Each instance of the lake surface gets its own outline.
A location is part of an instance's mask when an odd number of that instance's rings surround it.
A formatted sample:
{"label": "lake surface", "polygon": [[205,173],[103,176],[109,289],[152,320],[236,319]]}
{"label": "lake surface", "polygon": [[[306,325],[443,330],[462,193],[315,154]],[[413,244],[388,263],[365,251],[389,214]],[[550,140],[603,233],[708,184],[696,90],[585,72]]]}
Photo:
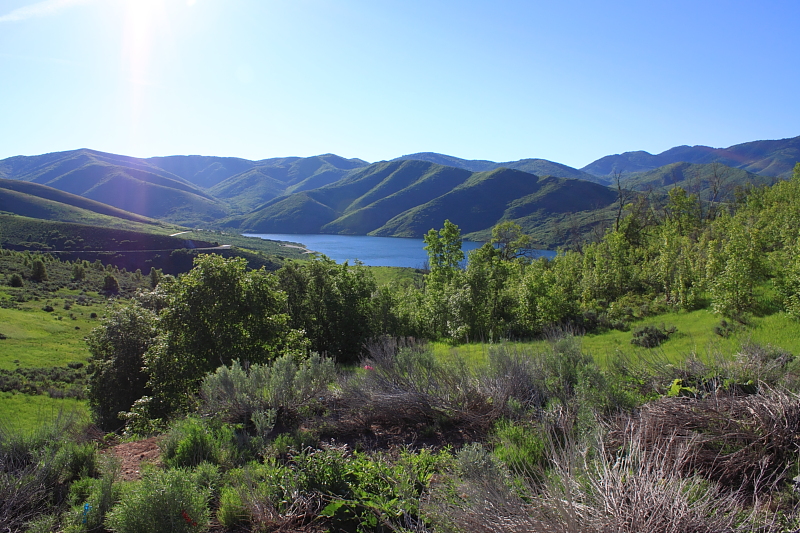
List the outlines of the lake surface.
{"label": "lake surface", "polygon": [[[352,264],[355,260],[359,260],[367,266],[387,266],[421,268],[428,262],[423,239],[341,235],[301,234],[244,234],[250,237],[258,237],[263,239],[301,243],[310,250],[322,253],[339,263],[348,261]],[[464,241],[461,248],[466,253],[481,246],[483,242]],[[546,251],[540,251],[544,255],[550,257],[554,256],[556,252]]]}

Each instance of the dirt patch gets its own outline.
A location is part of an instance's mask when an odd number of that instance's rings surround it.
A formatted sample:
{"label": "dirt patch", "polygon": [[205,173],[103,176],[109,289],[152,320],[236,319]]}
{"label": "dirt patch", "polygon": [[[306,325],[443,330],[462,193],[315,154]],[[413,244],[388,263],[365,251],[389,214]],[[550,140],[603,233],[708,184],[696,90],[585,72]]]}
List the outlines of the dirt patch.
{"label": "dirt patch", "polygon": [[121,461],[121,467],[120,478],[126,481],[141,479],[141,467],[144,462],[158,464],[160,457],[160,450],[158,446],[157,437],[153,437],[139,441],[122,443],[109,447],[100,453],[113,455]]}

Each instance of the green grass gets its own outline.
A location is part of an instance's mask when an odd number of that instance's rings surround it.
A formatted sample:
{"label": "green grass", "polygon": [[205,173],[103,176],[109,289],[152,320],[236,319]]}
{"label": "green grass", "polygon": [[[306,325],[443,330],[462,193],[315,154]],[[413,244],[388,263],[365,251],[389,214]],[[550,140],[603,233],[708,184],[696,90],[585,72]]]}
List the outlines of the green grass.
{"label": "green grass", "polygon": [[[40,367],[62,366],[72,362],[87,362],[89,354],[84,338],[91,329],[99,325],[99,319],[90,319],[90,312],[96,312],[101,318],[106,310],[105,304],[97,304],[90,306],[81,306],[75,305],[69,310],[63,310],[63,299],[53,298],[47,300],[33,301],[22,304],[22,309],[0,309],[0,330],[7,338],[0,341],[0,368],[13,369],[18,366],[31,367]],[[49,302],[55,309],[51,314],[40,309]],[[74,316],[74,320],[70,318],[70,314]]]}
{"label": "green grass", "polygon": [[[634,358],[651,358],[655,353],[661,361],[676,363],[684,361],[693,354],[701,358],[719,354],[727,357],[736,353],[743,343],[752,342],[764,345],[770,344],[800,356],[800,323],[782,312],[762,317],[751,317],[747,326],[743,326],[726,339],[713,332],[723,318],[706,309],[696,311],[668,313],[648,318],[632,324],[631,331],[624,332],[615,330],[582,336],[582,350],[593,357],[601,366],[605,366],[611,357],[620,351]],[[472,365],[479,366],[486,363],[490,343],[473,343],[456,346],[441,342],[436,342],[431,344],[437,357],[446,358],[457,354]],[[678,330],[659,347],[650,349],[637,347],[631,344],[632,332],[635,328],[647,325],[662,326],[675,326]],[[536,350],[544,347],[544,340],[524,342],[508,342],[507,345],[520,349]]]}
{"label": "green grass", "polygon": [[376,282],[380,286],[388,285],[394,283],[403,286],[411,286],[422,282],[423,276],[422,272],[418,269],[402,267],[368,267],[375,278]]}
{"label": "green grass", "polygon": [[64,415],[75,414],[83,420],[89,421],[89,413],[88,402],[69,398],[63,399],[55,399],[42,395],[35,395],[19,394],[8,392],[0,392],[0,420],[7,429],[31,432],[36,430],[45,424],[56,419],[60,414]]}

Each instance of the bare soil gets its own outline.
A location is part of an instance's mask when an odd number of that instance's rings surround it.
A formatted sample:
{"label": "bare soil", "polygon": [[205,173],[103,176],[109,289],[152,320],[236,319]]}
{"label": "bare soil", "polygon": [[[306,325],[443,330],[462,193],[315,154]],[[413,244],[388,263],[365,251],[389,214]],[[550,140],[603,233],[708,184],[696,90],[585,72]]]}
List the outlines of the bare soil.
{"label": "bare soil", "polygon": [[118,444],[110,447],[102,451],[103,454],[110,454],[121,460],[121,467],[120,478],[126,481],[137,480],[141,478],[141,469],[142,463],[146,463],[158,464],[160,459],[160,451],[157,441],[158,437],[153,437],[143,440]]}

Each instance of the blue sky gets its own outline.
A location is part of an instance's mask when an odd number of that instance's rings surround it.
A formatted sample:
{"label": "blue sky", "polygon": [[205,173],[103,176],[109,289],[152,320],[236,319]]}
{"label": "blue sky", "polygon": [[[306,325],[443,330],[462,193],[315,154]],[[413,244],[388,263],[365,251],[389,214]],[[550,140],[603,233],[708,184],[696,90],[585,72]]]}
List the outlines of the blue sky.
{"label": "blue sky", "polygon": [[0,158],[85,147],[139,157],[179,154],[235,156],[251,159],[331,153],[375,161],[421,151],[434,151],[469,159],[512,160],[536,156],[579,168],[604,155],[640,149],[656,153],[680,144],[702,144],[719,147],[760,139],[800,136],[800,3],[796,1],[580,1],[452,0],[0,0]]}

